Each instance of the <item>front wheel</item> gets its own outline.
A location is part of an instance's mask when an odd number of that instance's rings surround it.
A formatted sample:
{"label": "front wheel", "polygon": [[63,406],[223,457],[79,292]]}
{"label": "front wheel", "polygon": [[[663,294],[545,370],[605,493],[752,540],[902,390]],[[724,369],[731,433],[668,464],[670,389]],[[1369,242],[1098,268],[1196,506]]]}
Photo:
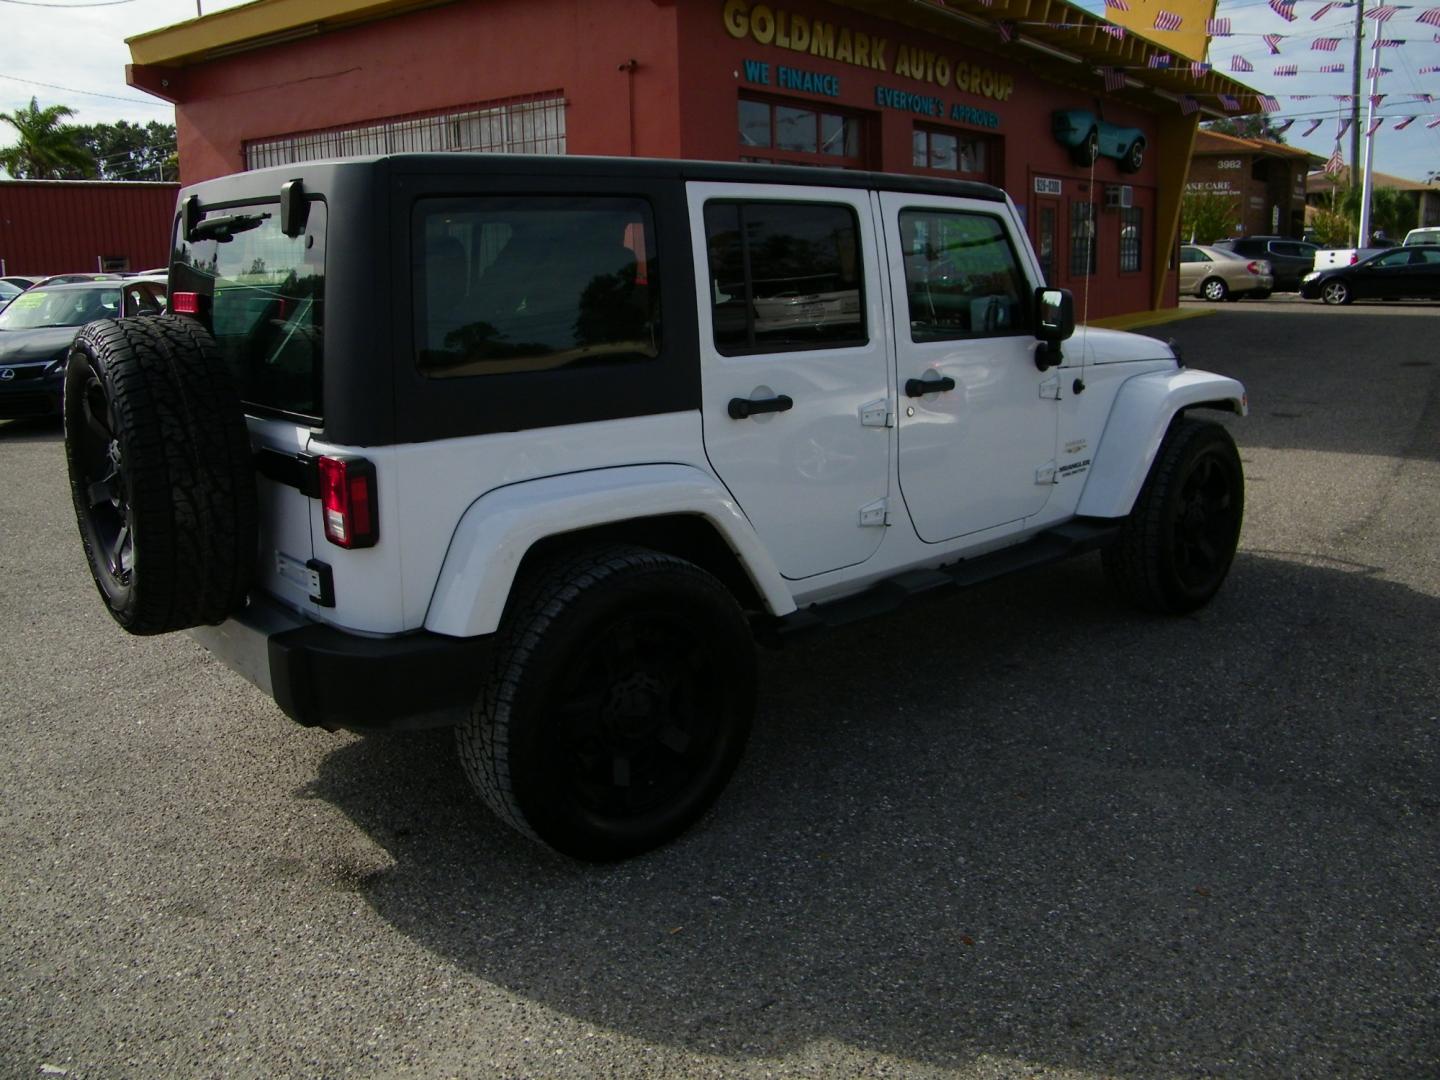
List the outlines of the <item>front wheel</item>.
{"label": "front wheel", "polygon": [[1137,137],[1129,146],[1120,161],[1120,168],[1122,172],[1131,173],[1138,173],[1143,166],[1146,145],[1143,138]]}
{"label": "front wheel", "polygon": [[1203,283],[1200,291],[1202,296],[1208,301],[1217,302],[1226,300],[1229,295],[1229,288],[1221,278],[1210,278]]}
{"label": "front wheel", "polygon": [[1217,592],[1231,566],[1238,543],[1244,508],[1244,480],[1239,454],[1227,430],[1216,423],[1179,419],[1169,429],[1119,539],[1102,553],[1105,572],[1128,600],[1145,610],[1183,615],[1204,605]]}
{"label": "front wheel", "polygon": [[467,722],[457,729],[457,743],[468,778],[493,812],[522,833],[580,860],[609,861],[641,853],[673,839],[697,820],[719,795],[737,765],[749,732],[755,704],[756,671],[753,643],[745,617],[725,587],[700,567],[663,553],[627,546],[593,550],[556,561],[532,577],[503,624],[492,677]]}
{"label": "front wheel", "polygon": [[1344,281],[1339,279],[1335,279],[1325,283],[1321,290],[1321,297],[1324,303],[1334,306],[1349,304],[1353,299],[1352,291]]}

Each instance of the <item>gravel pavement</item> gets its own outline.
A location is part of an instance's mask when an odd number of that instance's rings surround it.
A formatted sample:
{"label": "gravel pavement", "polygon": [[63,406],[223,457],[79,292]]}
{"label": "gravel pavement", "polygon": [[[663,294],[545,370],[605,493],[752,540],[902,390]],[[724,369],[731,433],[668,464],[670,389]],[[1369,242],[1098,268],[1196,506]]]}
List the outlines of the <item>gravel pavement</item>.
{"label": "gravel pavement", "polygon": [[446,733],[362,738],[302,729],[183,636],[130,639],[103,615],[75,538],[57,429],[28,422],[0,426],[0,1077],[763,1077],[1440,1077],[1440,544],[1440,305],[1360,305],[1340,310],[1275,300],[1208,307],[1209,315],[1146,331],[1181,342],[1188,362],[1245,379],[1253,415],[1231,421],[1249,478],[1246,528],[1231,579],[1214,604],[1186,619],[1138,616],[1113,597],[1093,556],[762,655],[762,710],[746,761],[716,810],[679,843],[621,866],[592,868],[553,857],[494,823],[466,786]]}

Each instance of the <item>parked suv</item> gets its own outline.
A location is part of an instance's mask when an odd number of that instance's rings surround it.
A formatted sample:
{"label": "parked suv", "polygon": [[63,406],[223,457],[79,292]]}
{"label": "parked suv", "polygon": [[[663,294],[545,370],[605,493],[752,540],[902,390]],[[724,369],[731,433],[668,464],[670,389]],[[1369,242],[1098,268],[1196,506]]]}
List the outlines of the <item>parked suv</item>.
{"label": "parked suv", "polygon": [[1265,259],[1270,263],[1274,281],[1276,291],[1297,291],[1300,283],[1312,270],[1318,246],[1309,242],[1276,236],[1251,236],[1216,242],[1214,246],[1228,249],[1242,256]]}
{"label": "parked suv", "polygon": [[117,623],[136,635],[186,629],[303,724],[355,729],[454,726],[465,771],[488,806],[518,830],[580,859],[618,859],[671,839],[704,813],[738,763],[756,707],[755,643],[892,610],[904,601],[1097,549],[1122,594],[1151,611],[1186,613],[1209,601],[1228,573],[1242,521],[1241,462],[1225,427],[1193,417],[1198,410],[1246,411],[1240,383],[1184,367],[1170,348],[1150,338],[1075,326],[1070,294],[1047,288],[1012,202],[997,188],[963,182],[788,167],[468,154],[407,156],[297,165],[217,179],[183,190],[176,216],[169,316],[93,323],[81,333],[66,368],[66,447],[79,531],[100,594]]}

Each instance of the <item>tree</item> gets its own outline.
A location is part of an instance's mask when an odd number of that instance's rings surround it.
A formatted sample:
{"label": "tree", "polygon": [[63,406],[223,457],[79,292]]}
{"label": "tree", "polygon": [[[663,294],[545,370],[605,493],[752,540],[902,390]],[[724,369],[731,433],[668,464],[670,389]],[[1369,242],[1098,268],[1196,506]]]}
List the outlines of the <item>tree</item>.
{"label": "tree", "polygon": [[[1370,224],[1373,232],[1378,233],[1382,232],[1391,239],[1401,238],[1418,224],[1418,208],[1415,195],[1387,187],[1376,187],[1371,190],[1371,207]],[[1352,229],[1358,227],[1362,192],[1359,188],[1352,188],[1340,195],[1339,208],[1351,222]],[[1361,238],[1360,247],[1368,246],[1368,239]]]}
{"label": "tree", "polygon": [[1233,236],[1235,227],[1240,221],[1237,197],[1219,192],[1188,191],[1182,196],[1180,237],[1184,242],[1208,244],[1216,240]]}
{"label": "tree", "polygon": [[174,125],[151,121],[143,126],[122,120],[117,123],[85,125],[76,129],[80,143],[91,152],[95,160],[99,178],[110,180],[178,180],[178,160],[176,150],[176,129]]}
{"label": "tree", "polygon": [[1280,133],[1267,114],[1221,119],[1205,123],[1202,127],[1206,130],[1241,138],[1259,139],[1285,144],[1284,134]]}
{"label": "tree", "polygon": [[33,96],[28,108],[20,108],[11,113],[0,113],[0,121],[14,129],[18,137],[16,145],[0,151],[0,166],[17,179],[81,179],[94,175],[95,165],[93,155],[76,141],[76,127],[61,122],[75,113],[68,106],[57,105],[41,108]]}

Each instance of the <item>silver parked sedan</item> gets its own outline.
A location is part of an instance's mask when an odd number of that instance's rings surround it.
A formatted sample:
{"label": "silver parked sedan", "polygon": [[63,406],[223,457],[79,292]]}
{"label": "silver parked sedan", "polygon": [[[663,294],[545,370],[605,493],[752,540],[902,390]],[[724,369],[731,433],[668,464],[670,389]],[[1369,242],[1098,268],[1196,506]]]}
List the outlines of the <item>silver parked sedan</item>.
{"label": "silver parked sedan", "polygon": [[1271,265],[1268,260],[1248,258],[1223,249],[1206,245],[1184,245],[1181,249],[1179,290],[1182,295],[1195,295],[1211,301],[1234,300],[1246,296],[1258,299],[1268,297],[1273,290],[1274,282]]}

